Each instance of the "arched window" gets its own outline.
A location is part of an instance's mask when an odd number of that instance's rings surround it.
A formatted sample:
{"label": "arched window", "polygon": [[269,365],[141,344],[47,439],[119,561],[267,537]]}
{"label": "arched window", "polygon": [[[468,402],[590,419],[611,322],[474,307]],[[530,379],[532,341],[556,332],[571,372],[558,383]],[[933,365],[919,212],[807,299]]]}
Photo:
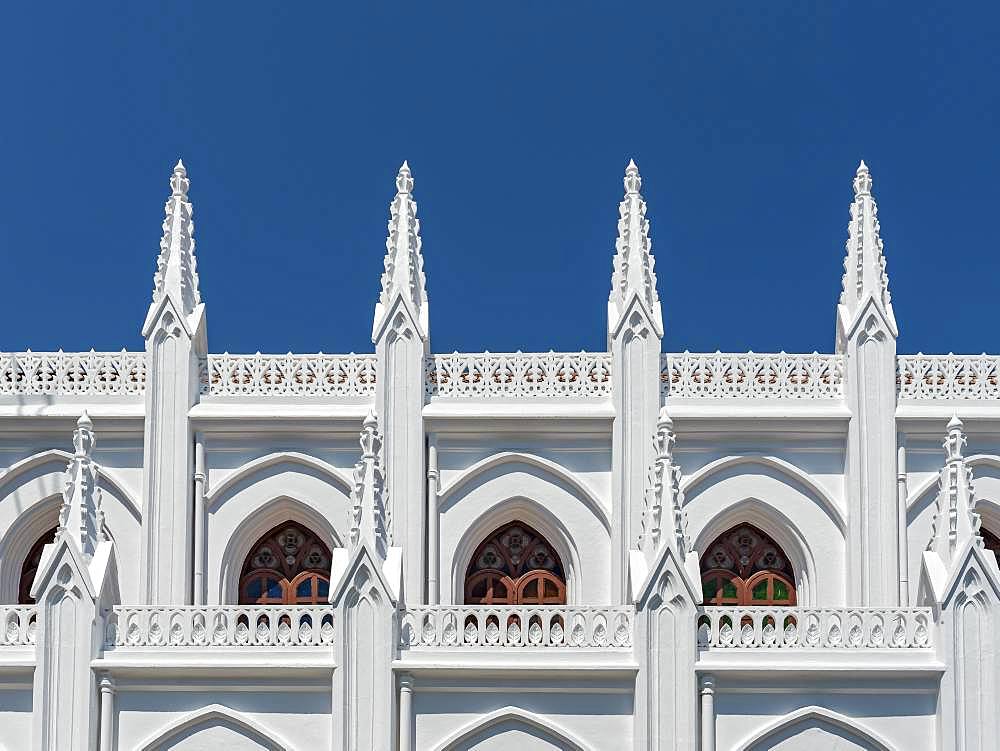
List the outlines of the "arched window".
{"label": "arched window", "polygon": [[549,605],[566,603],[566,587],[564,570],[557,554],[549,543],[533,529],[519,522],[513,522],[494,531],[476,550],[467,569],[465,584],[465,604],[496,604]]}
{"label": "arched window", "polygon": [[331,557],[329,549],[316,535],[297,523],[289,521],[269,531],[252,547],[243,567],[240,581],[239,604],[324,604],[329,596]]}
{"label": "arched window", "polygon": [[709,547],[701,559],[704,605],[796,605],[794,575],[787,557],[778,545],[767,535],[749,524],[741,524],[720,535]]}
{"label": "arched window", "polygon": [[42,553],[45,545],[53,543],[58,528],[54,527],[41,536],[34,544],[30,550],[22,566],[18,589],[18,604],[35,604],[35,600],[31,597],[30,592],[33,582],[40,564]]}
{"label": "arched window", "polygon": [[984,542],[984,546],[986,550],[991,551],[1000,563],[1000,538],[985,528],[981,528],[980,532]]}

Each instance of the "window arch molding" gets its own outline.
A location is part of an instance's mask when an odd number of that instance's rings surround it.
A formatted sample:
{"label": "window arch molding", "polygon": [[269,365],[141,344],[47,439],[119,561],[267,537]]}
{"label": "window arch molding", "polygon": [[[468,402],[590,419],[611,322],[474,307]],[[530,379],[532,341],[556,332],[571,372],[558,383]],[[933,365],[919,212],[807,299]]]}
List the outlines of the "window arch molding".
{"label": "window arch molding", "polygon": [[[318,511],[307,504],[289,496],[283,496],[271,500],[258,510],[248,515],[230,537],[222,556],[222,565],[216,588],[209,587],[209,592],[218,595],[217,604],[235,604],[239,602],[241,576],[244,564],[253,546],[268,532],[285,522],[294,522],[313,532],[332,551],[336,548],[343,547],[343,543],[330,522]],[[331,582],[331,587],[337,583]]]}
{"label": "window arch molding", "polygon": [[745,523],[755,527],[770,537],[782,550],[787,557],[795,576],[796,599],[799,606],[816,606],[816,596],[814,583],[815,559],[803,535],[788,518],[769,505],[755,498],[748,498],[734,505],[708,522],[696,537],[694,547],[700,560],[707,552],[708,547],[721,535],[733,528]]}
{"label": "window arch molding", "polygon": [[863,726],[855,719],[820,706],[807,706],[794,711],[769,723],[735,746],[742,751],[754,751],[762,744],[783,732],[812,721],[830,725],[846,732],[853,739],[862,741],[880,751],[891,751],[892,747],[887,741],[868,728]]}
{"label": "window arch molding", "polygon": [[58,524],[58,519],[63,497],[57,494],[43,499],[34,504],[17,518],[0,541],[0,603],[17,603],[20,580],[24,564],[29,553],[41,537]]}
{"label": "window arch molding", "polygon": [[498,529],[510,523],[519,522],[530,527],[544,538],[558,555],[563,567],[566,584],[566,604],[579,604],[579,554],[568,532],[558,519],[538,503],[526,498],[512,498],[498,505],[498,509],[485,512],[466,531],[456,549],[451,568],[452,588],[452,603],[464,603],[466,574],[475,552],[484,541]]}
{"label": "window arch molding", "polygon": [[259,723],[251,716],[218,704],[212,704],[185,715],[162,727],[138,746],[139,751],[157,751],[166,743],[189,731],[196,731],[203,727],[207,728],[217,723],[227,724],[242,731],[247,738],[276,751],[290,751],[292,747],[287,742]]}

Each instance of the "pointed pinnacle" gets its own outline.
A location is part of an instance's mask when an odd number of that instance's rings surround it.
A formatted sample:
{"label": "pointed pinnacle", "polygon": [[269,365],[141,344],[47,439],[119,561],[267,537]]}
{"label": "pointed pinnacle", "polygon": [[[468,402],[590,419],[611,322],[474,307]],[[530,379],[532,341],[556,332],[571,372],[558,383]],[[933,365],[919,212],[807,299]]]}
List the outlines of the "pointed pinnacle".
{"label": "pointed pinnacle", "polygon": [[625,190],[627,195],[631,195],[638,194],[641,188],[642,182],[637,166],[631,158],[625,172],[624,183]]}
{"label": "pointed pinnacle", "polygon": [[374,409],[370,408],[367,415],[364,419],[363,426],[365,429],[377,427],[377,418],[375,414]]}
{"label": "pointed pinnacle", "polygon": [[178,161],[174,168],[170,181],[172,196],[186,198],[189,187],[189,181],[187,177],[187,172],[182,160],[178,159]]}
{"label": "pointed pinnacle", "polygon": [[860,174],[869,172],[868,168],[863,159],[862,159],[857,169],[856,174],[860,175]]}
{"label": "pointed pinnacle", "polygon": [[955,412],[952,417],[947,426],[948,431],[956,430],[960,430],[965,426],[958,416]]}
{"label": "pointed pinnacle", "polygon": [[174,172],[178,172],[186,175],[186,169],[181,158],[179,158],[174,168]]}
{"label": "pointed pinnacle", "polygon": [[872,180],[869,169],[863,160],[859,164],[853,183],[854,194],[856,198],[863,195],[871,195]]}
{"label": "pointed pinnacle", "polygon": [[634,161],[631,157],[626,169],[626,173],[631,172],[638,173],[638,167]]}
{"label": "pointed pinnacle", "polygon": [[672,420],[668,414],[666,406],[662,406],[659,412],[657,423],[658,427],[672,428],[673,424]]}
{"label": "pointed pinnacle", "polygon": [[85,409],[77,421],[77,425],[79,428],[92,429],[93,425],[88,413]]}
{"label": "pointed pinnacle", "polygon": [[412,192],[414,183],[412,178],[410,169],[406,160],[404,160],[397,174],[396,181],[397,192],[401,194],[408,194]]}

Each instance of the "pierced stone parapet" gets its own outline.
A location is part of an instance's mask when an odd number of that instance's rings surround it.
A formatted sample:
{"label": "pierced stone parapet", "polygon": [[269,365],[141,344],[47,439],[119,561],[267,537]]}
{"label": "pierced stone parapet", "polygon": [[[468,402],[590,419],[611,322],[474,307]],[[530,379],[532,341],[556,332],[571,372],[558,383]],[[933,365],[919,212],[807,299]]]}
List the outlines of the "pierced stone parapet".
{"label": "pierced stone parapet", "polygon": [[810,354],[706,353],[669,353],[661,356],[661,390],[673,398],[770,399],[842,399],[844,392],[844,361],[842,355],[814,353]]}
{"label": "pierced stone parapet", "polygon": [[105,644],[108,649],[136,647],[300,647],[332,645],[334,638],[334,609],[330,606],[230,606],[210,607],[192,606],[170,607],[144,606],[115,606],[108,623]]}
{"label": "pierced stone parapet", "polygon": [[146,382],[146,358],[143,352],[85,352],[81,353],[53,352],[29,352],[0,353],[0,394],[25,395],[107,395],[143,394]]}
{"label": "pierced stone parapet", "polygon": [[37,605],[23,605],[21,606],[0,606],[0,647],[7,646],[21,646],[34,645],[36,641],[37,621]]}
{"label": "pierced stone parapet", "polygon": [[899,399],[954,400],[1000,400],[1000,357],[992,355],[925,355],[919,353],[915,355],[902,355],[897,357],[897,386]]}
{"label": "pierced stone parapet", "polygon": [[225,396],[305,396],[366,397],[374,394],[376,378],[376,355],[329,355],[321,353],[314,355],[265,355],[258,353],[251,355],[233,355],[225,353],[209,355],[201,361],[201,391],[202,395]]}
{"label": "pierced stone parapet", "polygon": [[699,610],[697,617],[698,646],[703,649],[752,649],[767,648],[798,649],[930,649],[932,614],[929,608],[855,608],[811,609],[792,607],[706,607]]}
{"label": "pierced stone parapet", "polygon": [[611,359],[609,353],[520,353],[455,353],[448,355],[434,355],[425,359],[425,393],[430,397],[471,398],[592,397],[603,398],[610,397],[612,388]]}
{"label": "pierced stone parapet", "polygon": [[400,649],[408,649],[421,647],[452,648],[632,648],[634,610],[627,607],[515,606],[471,606],[410,607],[401,613]]}

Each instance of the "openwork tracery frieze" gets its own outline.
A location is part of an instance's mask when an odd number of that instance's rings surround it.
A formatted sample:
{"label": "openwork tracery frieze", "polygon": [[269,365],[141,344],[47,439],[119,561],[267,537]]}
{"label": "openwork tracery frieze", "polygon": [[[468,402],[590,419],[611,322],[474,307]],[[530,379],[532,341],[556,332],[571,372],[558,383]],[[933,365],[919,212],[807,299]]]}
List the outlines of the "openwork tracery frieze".
{"label": "openwork tracery frieze", "polygon": [[991,400],[1000,399],[1000,357],[985,354],[965,356],[959,355],[917,355],[901,355],[897,359],[897,386],[900,399],[974,399]]}
{"label": "openwork tracery frieze", "polygon": [[486,352],[474,354],[455,353],[428,357],[425,362],[425,389],[428,396],[470,398],[580,397],[606,397],[611,395],[611,361],[608,353],[505,353],[499,354]]}
{"label": "openwork tracery frieze", "polygon": [[146,354],[141,352],[84,352],[80,353],[50,352],[29,352],[0,353],[0,394],[40,395],[106,394],[113,395],[141,394],[146,389]]}
{"label": "openwork tracery frieze", "polygon": [[661,355],[661,389],[672,398],[811,399],[839,399],[843,397],[844,368],[842,355],[817,354],[758,354],[754,353],[736,354],[717,352],[713,354],[685,352]]}
{"label": "openwork tracery frieze", "polygon": [[208,395],[278,395],[358,397],[374,394],[376,379],[376,357],[372,355],[295,355],[290,353],[285,355],[233,355],[225,354],[209,354],[201,363],[201,393]]}

